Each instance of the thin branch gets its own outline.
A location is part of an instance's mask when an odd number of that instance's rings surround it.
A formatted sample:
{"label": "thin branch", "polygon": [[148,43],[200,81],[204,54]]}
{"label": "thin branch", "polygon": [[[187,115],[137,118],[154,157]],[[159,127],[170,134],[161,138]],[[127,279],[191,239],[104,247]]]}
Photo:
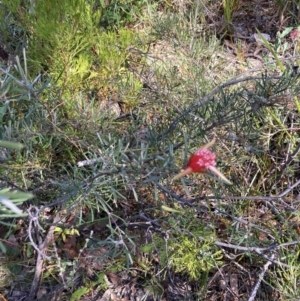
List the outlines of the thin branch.
{"label": "thin branch", "polygon": [[271,211],[275,217],[278,221],[283,222],[285,221],[285,217],[283,216],[282,215],[279,211],[274,204],[274,201],[262,201],[265,203],[266,207],[268,207]]}
{"label": "thin branch", "polygon": [[242,78],[237,78],[240,76],[236,76],[223,84],[218,86],[215,88],[208,94],[203,97],[181,113],[171,124],[167,130],[163,132],[158,135],[158,139],[166,135],[170,132],[174,130],[177,126],[182,118],[191,113],[192,111],[205,104],[216,94],[221,91],[225,88],[229,86],[248,81],[252,80],[273,79],[279,79],[283,76],[262,77],[263,76],[250,76]]}
{"label": "thin branch", "polygon": [[[254,224],[241,218],[236,217],[218,208],[215,208],[215,212],[228,217],[235,221],[256,229],[264,233],[269,237],[275,241],[275,237],[270,234],[269,232]],[[173,198],[177,200],[179,204],[185,205],[189,207],[195,207],[197,206],[190,201],[192,200],[185,200],[180,196],[172,192],[162,185],[158,183],[156,183],[157,187],[163,191],[164,192],[168,194]],[[230,197],[218,197],[211,196],[207,197],[201,197],[202,200],[213,199],[223,199],[232,198]],[[209,211],[208,208],[206,208],[201,212],[206,213]],[[196,209],[199,210],[199,208]]]}
{"label": "thin branch", "polygon": [[300,180],[298,180],[298,181],[291,186],[290,186],[280,194],[275,198],[278,198],[279,199],[285,196],[286,195],[296,187],[300,184]]}
{"label": "thin branch", "polygon": [[190,207],[194,207],[194,205],[189,201],[191,200],[185,200],[180,196],[169,190],[164,186],[158,183],[155,183],[156,186],[161,190],[166,193],[170,196],[175,199],[180,203]]}
{"label": "thin branch", "polygon": [[[284,174],[284,172],[288,166],[292,163],[299,153],[300,151],[300,144],[298,144],[298,145],[294,151],[293,153],[289,153],[289,150],[287,150],[287,154],[285,159],[281,166],[280,166],[278,171],[277,172],[277,181],[274,185],[274,187],[278,187],[277,186],[282,180],[282,178]],[[273,171],[274,172],[275,167],[274,169],[270,171],[270,175]],[[290,143],[289,146],[290,148]],[[292,130],[294,130],[293,128]]]}
{"label": "thin branch", "polygon": [[[269,267],[272,263],[273,262],[269,261],[264,265],[262,272],[259,275],[259,279],[258,279],[256,284],[253,289],[249,298],[248,301],[254,301],[257,294],[257,292],[260,286],[264,276],[267,271]],[[274,253],[271,257],[273,259],[275,257]]]}
{"label": "thin branch", "polygon": [[234,221],[238,222],[238,223],[246,225],[246,226],[254,228],[258,230],[263,233],[264,233],[270,238],[275,241],[275,237],[270,234],[269,232],[254,224],[248,221],[243,219],[240,217],[236,217],[224,211],[217,208],[215,208],[215,212],[221,214],[230,218]]}
{"label": "thin branch", "polygon": [[[298,180],[291,186],[290,186],[285,190],[281,193],[276,196],[204,196],[199,196],[194,198],[186,199],[172,192],[162,185],[158,183],[154,184],[163,191],[167,193],[172,197],[180,202],[185,204],[189,206],[191,206],[191,202],[192,203],[203,200],[222,200],[226,199],[233,200],[240,200],[261,201],[268,201],[279,200],[285,196],[296,187],[300,184],[300,180]],[[289,206],[284,202],[282,203],[289,208],[288,209],[294,211],[295,209]]]}
{"label": "thin branch", "polygon": [[264,254],[266,252],[274,251],[284,247],[286,247],[294,245],[300,245],[300,241],[296,241],[279,244],[273,244],[268,247],[261,248],[257,247],[249,247],[227,243],[217,241],[216,240],[215,245],[219,247],[232,249],[241,251],[250,252],[254,252],[258,254],[260,256],[270,261],[274,264],[276,264],[282,267],[290,268],[291,266],[282,262],[275,260],[275,259]]}
{"label": "thin branch", "polygon": [[52,259],[51,258],[45,255],[41,250],[41,241],[39,241],[39,246],[36,244],[32,236],[33,230],[35,230],[37,236],[39,236],[39,231],[40,229],[43,233],[44,232],[43,228],[40,225],[38,221],[38,209],[32,206],[27,210],[29,218],[28,235],[30,242],[33,247],[41,257],[46,259],[48,260]]}
{"label": "thin branch", "polygon": [[[56,225],[50,226],[50,227],[44,240],[44,242],[39,234],[38,230],[42,230],[44,232],[38,221],[39,216],[38,215],[39,210],[35,207],[32,207],[28,210],[35,225],[36,230],[36,234],[38,238],[39,246],[37,247],[33,240],[31,236],[30,240],[37,252],[38,253],[35,268],[35,272],[31,287],[29,296],[27,300],[29,301],[34,300],[40,284],[43,269],[44,261],[52,258],[45,255],[47,251],[48,247],[53,239],[53,233],[55,229]],[[57,214],[54,219],[54,224],[58,223],[59,217]],[[29,236],[31,229],[29,227]]]}
{"label": "thin branch", "polygon": [[262,253],[257,252],[258,255],[262,257],[268,261],[273,262],[271,263],[276,264],[280,266],[280,267],[284,267],[290,269],[292,266],[276,260],[271,258],[266,255]]}
{"label": "thin branch", "polygon": [[223,247],[232,249],[242,251],[250,252],[254,252],[259,253],[269,251],[277,247],[277,245],[272,245],[268,247],[261,248],[255,247],[248,247],[239,245],[229,244],[231,243],[226,243],[218,241],[217,242],[216,240],[215,245],[219,247]]}
{"label": "thin branch", "polygon": [[276,196],[204,196],[193,198],[187,200],[181,199],[182,202],[188,202],[192,203],[197,201],[209,199],[222,200],[226,199],[233,200],[241,200],[260,201],[271,201],[278,200],[283,204],[286,209],[293,211],[296,209],[290,206],[285,202],[281,199],[285,196],[296,187],[300,184],[300,180],[298,180],[292,185],[287,188],[281,193]]}

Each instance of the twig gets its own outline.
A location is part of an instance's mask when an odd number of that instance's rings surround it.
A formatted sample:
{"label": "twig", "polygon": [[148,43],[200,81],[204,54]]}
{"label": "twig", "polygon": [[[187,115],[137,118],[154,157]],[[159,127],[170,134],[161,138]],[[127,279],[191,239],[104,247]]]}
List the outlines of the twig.
{"label": "twig", "polygon": [[[271,258],[266,255],[262,253],[257,252],[258,255],[271,262],[274,264],[276,264],[280,266],[280,267],[284,267],[290,269],[292,266],[276,260]],[[294,266],[295,267],[296,269],[296,266]]]}
{"label": "twig", "polygon": [[163,191],[167,193],[174,198],[180,202],[185,204],[186,205],[191,206],[191,203],[197,202],[198,201],[210,199],[213,200],[222,200],[226,199],[233,200],[241,200],[262,201],[269,201],[280,200],[283,204],[283,205],[289,209],[289,210],[294,211],[295,209],[291,207],[283,201],[281,199],[285,196],[292,190],[299,185],[300,185],[300,180],[298,180],[291,186],[290,186],[285,190],[281,193],[276,196],[204,196],[206,195],[188,199],[183,199],[185,198],[181,197],[169,190],[165,187],[158,183],[154,184]]}
{"label": "twig", "polygon": [[299,144],[293,153],[290,154],[288,150],[287,151],[288,154],[287,155],[285,161],[282,165],[277,172],[278,176],[277,177],[277,181],[274,185],[274,187],[278,187],[277,186],[281,181],[284,174],[284,172],[288,166],[292,163],[299,153],[300,151],[300,144]]}
{"label": "twig", "polygon": [[241,218],[242,217],[236,217],[224,211],[217,208],[215,208],[215,212],[221,214],[230,218],[234,221],[238,222],[238,223],[246,225],[246,226],[254,228],[264,233],[270,238],[274,240],[275,240],[275,237],[270,234],[269,232],[254,224]]}
{"label": "twig", "polygon": [[[300,184],[300,180],[293,185],[286,189],[285,191],[280,194],[276,196],[204,196],[192,198],[187,201],[193,203],[194,202],[207,199],[224,200],[222,199],[241,200],[260,201],[266,201],[279,200],[293,189]],[[294,211],[295,209],[291,207],[289,209]],[[284,205],[288,205],[286,204],[284,203]]]}
{"label": "twig", "polygon": [[282,216],[282,215],[276,207],[275,208],[274,201],[263,201],[265,204],[271,211],[277,220],[281,222],[284,222],[285,220],[284,216]]}
{"label": "twig", "polygon": [[141,211],[140,213],[129,218],[131,219],[128,220],[132,221],[136,221],[135,220],[140,219],[147,220],[145,221],[152,223],[150,224],[154,225],[158,227],[161,227],[161,225],[157,222],[151,218],[147,217],[145,213]]}
{"label": "twig", "polygon": [[[283,197],[300,184],[300,180],[298,180],[291,186],[290,186],[285,190],[281,193],[276,196],[205,196],[197,197],[187,200],[187,201],[191,203],[202,200],[208,199],[225,200],[223,199],[236,200],[241,200],[260,201],[266,201],[273,202],[274,200],[278,200],[282,203],[285,208],[291,211],[295,211],[295,208],[292,207],[282,200]],[[269,204],[270,208],[272,207],[270,203]],[[186,200],[181,200],[184,201]]]}
{"label": "twig", "polygon": [[[275,238],[269,233],[260,227],[256,225],[241,218],[235,217],[228,213],[217,208],[215,208],[215,212],[227,216],[233,220],[251,227],[255,228],[264,233],[272,239],[275,240]],[[192,202],[196,200],[194,199],[190,199],[186,200],[184,199],[180,196],[169,190],[165,187],[159,183],[155,183],[159,189],[168,194],[173,198],[175,199],[181,204],[191,207],[195,207],[195,204]],[[229,197],[208,196],[208,197],[204,196],[204,197],[197,198],[197,200],[218,199],[223,199],[227,198],[232,199],[230,198],[239,199],[243,199],[243,197],[233,197],[229,196]],[[262,199],[258,197],[258,201]],[[209,209],[205,209],[206,212]]]}
{"label": "twig", "polygon": [[[278,199],[284,203],[281,198],[287,194],[300,183],[300,179],[280,194],[276,196],[269,196],[265,197],[261,196],[253,196],[243,197],[227,196],[223,197],[217,196],[205,196],[186,200],[180,196],[171,191],[159,183],[154,184],[162,191],[178,201],[180,203],[187,206],[192,207],[196,207],[192,202],[197,200],[216,199],[237,199],[260,200],[258,201],[264,200],[266,204],[270,207],[274,209],[274,214],[279,214],[278,210],[271,204],[274,200]],[[284,267],[288,267],[288,265],[279,261],[273,260],[269,257],[263,253],[283,247],[300,244],[300,240],[298,241],[289,242],[281,244],[273,244],[267,247],[262,248],[254,247],[248,247],[237,245],[230,244],[218,241],[215,242],[215,245],[219,247],[233,249],[248,252],[254,252],[271,262],[279,265]],[[275,237],[271,236],[268,232],[258,226],[247,221],[241,218],[235,217],[228,213],[217,208],[216,207],[214,212],[220,214],[225,215],[238,222],[257,229],[265,233],[272,239],[275,241]],[[287,204],[285,205],[289,207],[289,209],[294,210],[294,208],[290,208]]]}
{"label": "twig", "polygon": [[285,196],[286,195],[292,190],[300,184],[300,180],[299,180],[291,186],[289,187],[276,197],[278,198],[279,199]]}
{"label": "twig", "polygon": [[[258,290],[260,286],[264,276],[267,271],[269,267],[272,263],[272,261],[268,261],[264,266],[262,271],[259,275],[259,279],[258,279],[256,284],[253,289],[249,298],[248,301],[254,301],[255,298]],[[273,254],[272,253],[271,259],[274,259],[275,255]]]}
{"label": "twig", "polygon": [[[39,235],[38,232],[40,230],[43,232],[45,232],[41,226],[40,225],[38,219],[39,219],[38,214],[38,210],[37,208],[32,206],[27,210],[29,218],[28,235],[30,242],[33,247],[41,257],[46,259],[48,260],[52,259],[51,258],[45,255],[41,250],[41,246],[37,246],[32,236],[33,228],[36,232],[36,235]],[[39,241],[39,244],[41,244],[41,241]]]}
{"label": "twig", "polygon": [[31,236],[30,242],[33,243],[35,249],[36,249],[38,254],[37,257],[34,278],[31,287],[29,296],[27,300],[29,301],[34,300],[35,297],[38,290],[41,278],[43,267],[44,261],[49,259],[51,258],[45,255],[49,245],[53,239],[53,233],[55,229],[55,224],[59,219],[59,215],[55,216],[54,221],[54,225],[50,226],[49,230],[43,242],[42,239],[38,232],[38,230],[42,230],[44,232],[38,221],[38,214],[39,210],[35,207],[32,207],[28,210],[31,215],[32,221],[30,221],[31,224],[34,223],[36,230],[36,234],[38,238],[39,246],[37,247],[33,240]]}
{"label": "twig", "polygon": [[268,247],[261,248],[255,247],[249,247],[237,245],[232,244],[228,243],[221,242],[216,240],[215,245],[219,247],[223,247],[237,250],[249,252],[254,252],[259,253],[263,252],[268,251],[277,247],[277,245],[272,245]]}
{"label": "twig", "polygon": [[280,265],[278,266],[289,268],[290,266],[282,262],[276,260],[264,254],[264,252],[267,252],[274,251],[280,248],[292,245],[299,245],[300,241],[296,241],[285,243],[279,244],[275,244],[271,245],[268,247],[261,248],[257,247],[248,247],[226,243],[218,241],[217,242],[216,240],[215,245],[219,247],[226,248],[243,251],[248,252],[254,252],[258,254],[260,256],[275,264]]}
{"label": "twig", "polygon": [[[252,80],[257,80],[266,79],[266,77],[258,76],[250,76],[238,79],[239,75],[222,84],[218,86],[215,88],[208,94],[203,97],[187,109],[182,112],[171,124],[167,130],[158,135],[158,138],[162,138],[161,137],[166,135],[170,132],[174,130],[177,126],[180,120],[187,115],[200,106],[205,104],[216,94],[221,91],[225,88],[232,85]],[[274,79],[279,79],[282,77],[280,76],[273,76],[267,78]]]}
{"label": "twig", "polygon": [[156,186],[161,190],[169,195],[175,199],[180,203],[186,205],[190,207],[194,207],[194,206],[189,200],[185,200],[180,196],[169,190],[165,187],[162,185],[158,183],[155,183]]}

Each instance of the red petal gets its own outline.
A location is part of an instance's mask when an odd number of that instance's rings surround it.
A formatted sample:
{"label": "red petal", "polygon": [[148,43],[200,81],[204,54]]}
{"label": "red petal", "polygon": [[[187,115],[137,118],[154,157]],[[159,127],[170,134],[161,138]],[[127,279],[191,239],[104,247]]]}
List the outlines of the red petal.
{"label": "red petal", "polygon": [[209,166],[214,166],[216,165],[215,158],[216,160],[216,155],[209,150],[201,148],[195,152],[196,153],[192,155],[188,163],[188,167],[190,167],[193,171],[194,172],[198,172],[202,173],[206,172],[207,168],[211,167]]}

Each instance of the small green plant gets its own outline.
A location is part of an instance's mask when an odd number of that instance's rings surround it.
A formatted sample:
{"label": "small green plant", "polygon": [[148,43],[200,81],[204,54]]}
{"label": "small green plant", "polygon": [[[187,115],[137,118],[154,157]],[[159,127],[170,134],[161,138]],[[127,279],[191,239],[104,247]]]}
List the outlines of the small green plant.
{"label": "small green plant", "polygon": [[177,243],[171,244],[171,248],[170,263],[174,268],[178,272],[183,272],[188,274],[191,279],[195,280],[201,278],[202,274],[206,274],[215,268],[222,264],[222,251],[217,249],[214,245],[214,241],[204,240],[202,242],[201,238],[191,237],[180,237]]}
{"label": "small green plant", "polygon": [[[291,44],[288,43],[284,38],[292,32],[293,28],[294,27],[287,27],[281,32],[277,32],[276,37],[275,43],[273,44],[266,39],[263,34],[262,34],[257,30],[261,43],[269,50],[274,57],[275,60],[278,67],[280,68],[281,72],[285,72],[285,67],[282,62],[281,63],[280,57],[284,56],[286,53],[290,48]],[[297,35],[297,34],[293,38],[293,35],[290,36],[294,39]],[[298,29],[295,29],[294,32],[297,32]]]}
{"label": "small green plant", "polygon": [[106,28],[119,28],[128,24],[133,23],[141,14],[142,16],[142,11],[143,7],[147,4],[147,0],[113,0],[106,3],[104,1],[100,1],[100,6],[102,11],[102,15],[100,21],[100,25]]}
{"label": "small green plant", "polygon": [[232,21],[233,14],[236,9],[237,9],[239,4],[239,0],[223,0],[223,10],[226,23],[226,27],[229,32],[230,32],[230,24]]}
{"label": "small green plant", "polygon": [[[201,279],[199,278],[205,279],[210,271],[222,264],[223,256],[222,251],[215,246],[216,237],[214,231],[202,224],[198,223],[191,210],[186,210],[184,215],[182,214],[177,214],[177,210],[172,210],[173,214],[177,215],[176,219],[173,215],[168,219],[169,225],[172,229],[168,234],[168,238],[164,239],[156,235],[153,243],[148,244],[143,247],[143,252],[150,252],[155,250],[159,252],[160,265],[163,267],[168,266],[172,267],[176,272],[186,274],[192,280]],[[171,212],[171,210],[166,211]]]}
{"label": "small green plant", "polygon": [[92,287],[97,287],[98,291],[101,286],[102,290],[104,288],[107,286],[105,280],[105,275],[104,273],[100,273],[98,274],[97,275],[97,280],[86,282],[84,286],[82,286],[73,292],[70,298],[70,301],[77,301],[81,300],[81,297],[95,289]]}
{"label": "small green plant", "polygon": [[298,299],[300,295],[299,282],[300,278],[299,257],[300,253],[298,245],[291,254],[291,250],[285,249],[282,250],[282,254],[281,256],[285,258],[285,261],[289,264],[285,268],[277,267],[277,269],[271,273],[275,275],[271,279],[271,285],[273,285],[281,292],[282,298],[281,300],[293,301]]}

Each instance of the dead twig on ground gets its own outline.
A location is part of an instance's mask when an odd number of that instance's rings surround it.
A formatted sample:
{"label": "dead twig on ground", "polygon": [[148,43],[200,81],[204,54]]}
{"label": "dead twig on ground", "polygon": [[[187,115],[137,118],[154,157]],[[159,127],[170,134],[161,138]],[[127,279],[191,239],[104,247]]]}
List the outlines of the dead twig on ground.
{"label": "dead twig on ground", "polygon": [[[265,274],[267,271],[269,267],[272,263],[272,261],[268,261],[264,266],[262,271],[259,275],[259,277],[256,284],[253,289],[251,294],[248,300],[249,301],[254,301],[258,290]],[[273,260],[275,256],[276,255],[272,254],[271,259]]]}
{"label": "dead twig on ground", "polygon": [[[54,221],[54,225],[50,226],[47,234],[44,240],[40,234],[40,231],[45,232],[45,230],[40,226],[39,221],[38,208],[33,206],[28,209],[29,219],[30,219],[28,233],[30,241],[32,245],[37,252],[37,258],[35,268],[35,272],[30,291],[29,296],[27,300],[30,301],[34,299],[38,290],[42,274],[43,269],[43,265],[45,261],[50,259],[50,257],[46,255],[47,250],[50,244],[53,240],[53,233],[56,226],[55,225],[59,219],[59,217],[55,215]],[[37,244],[35,242],[32,236],[32,232],[34,232],[36,236]]]}

